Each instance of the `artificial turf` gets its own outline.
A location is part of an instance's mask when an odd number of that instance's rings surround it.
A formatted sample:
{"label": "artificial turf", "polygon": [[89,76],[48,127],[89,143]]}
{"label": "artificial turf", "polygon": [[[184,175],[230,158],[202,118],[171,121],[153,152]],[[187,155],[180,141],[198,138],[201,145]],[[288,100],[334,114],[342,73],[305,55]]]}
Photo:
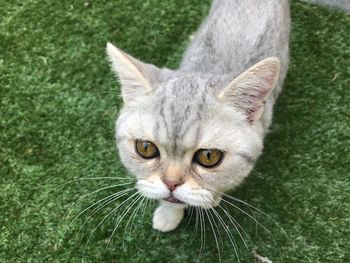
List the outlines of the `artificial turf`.
{"label": "artificial turf", "polygon": [[[98,213],[79,231],[89,213],[78,218],[63,236],[64,231],[75,216],[99,199],[127,186],[102,190],[77,202],[65,218],[65,212],[78,197],[97,189],[122,182],[124,180],[83,180],[59,186],[76,178],[89,177],[129,177],[116,156],[114,133],[114,122],[121,104],[118,87],[106,61],[105,43],[111,41],[142,60],[161,66],[176,67],[190,35],[197,27],[207,12],[210,4],[209,0],[176,1],[136,0],[94,1],[12,1],[0,0],[0,224],[0,262],[196,262],[218,262],[218,250],[207,220],[205,249],[200,253],[201,242],[200,233],[192,234],[197,221],[193,218],[172,233],[161,234],[151,229],[151,209],[138,214],[131,229],[124,230],[129,217],[121,223],[107,247],[117,216],[102,224],[87,243],[91,232],[115,204]],[[236,209],[227,207],[251,238],[248,251],[236,235],[241,262],[254,262],[253,250],[275,262],[350,262],[350,20],[350,16],[342,12],[294,1],[292,7],[291,63],[289,74],[275,111],[274,122],[265,144],[264,154],[248,180],[232,194],[264,211],[276,220],[288,235],[289,240],[280,228],[267,217],[255,211],[254,215],[270,232],[265,231],[248,216]],[[233,247],[226,236],[225,231],[221,230],[223,242],[220,246],[222,262],[238,262]],[[248,213],[252,210],[241,204]],[[228,227],[235,233],[233,226],[228,223]]]}

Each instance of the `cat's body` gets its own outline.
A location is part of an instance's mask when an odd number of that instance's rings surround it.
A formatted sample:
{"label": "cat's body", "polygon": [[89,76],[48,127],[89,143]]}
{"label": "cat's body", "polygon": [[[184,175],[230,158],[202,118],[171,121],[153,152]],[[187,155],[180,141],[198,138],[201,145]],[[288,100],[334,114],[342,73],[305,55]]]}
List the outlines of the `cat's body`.
{"label": "cat's body", "polygon": [[265,131],[269,126],[271,121],[273,104],[278,95],[287,72],[289,59],[289,32],[290,28],[289,5],[288,0],[251,0],[243,1],[221,0],[213,1],[210,13],[198,31],[185,53],[179,70],[189,72],[196,72],[209,73],[220,77],[224,85],[255,64],[264,59],[270,57],[275,57],[279,58],[281,67],[279,81],[273,92],[275,96],[270,96],[266,103],[263,115],[262,122]]}
{"label": "cat's body", "polygon": [[153,227],[161,231],[169,231],[177,227],[183,217],[185,207],[192,206],[207,208],[215,206],[220,202],[222,194],[240,184],[253,168],[256,160],[261,154],[263,146],[263,139],[271,122],[273,105],[279,93],[288,68],[288,43],[290,24],[288,0],[214,0],[210,12],[189,46],[178,70],[160,69],[152,65],[142,63],[110,44],[107,45],[107,52],[121,83],[124,105],[117,122],[117,143],[121,159],[125,165],[138,179],[137,187],[140,193],[149,198],[160,200],[161,206],[154,212]]}

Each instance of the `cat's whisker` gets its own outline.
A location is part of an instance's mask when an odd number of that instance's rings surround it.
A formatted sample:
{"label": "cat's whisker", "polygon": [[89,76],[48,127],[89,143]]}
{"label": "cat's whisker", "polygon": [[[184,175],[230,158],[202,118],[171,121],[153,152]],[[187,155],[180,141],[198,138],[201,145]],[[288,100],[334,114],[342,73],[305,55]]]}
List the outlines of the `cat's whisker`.
{"label": "cat's whisker", "polygon": [[199,216],[200,225],[201,237],[201,244],[200,248],[199,257],[200,258],[204,250],[205,244],[205,237],[206,239],[205,230],[205,224],[203,212],[201,208],[199,206],[198,208],[196,207],[197,212],[198,210]]}
{"label": "cat's whisker", "polygon": [[[124,231],[123,239],[122,243],[122,247],[125,248],[124,243],[125,245],[125,237],[129,227],[131,233],[132,229],[132,228],[134,221],[134,220],[140,208],[144,205],[144,200],[145,202],[146,197],[142,197],[141,201],[139,201],[139,203],[134,210],[131,215],[129,219],[126,224]],[[130,228],[129,225],[129,223],[130,224]]]}
{"label": "cat's whisker", "polygon": [[[232,200],[242,204],[258,212],[266,217],[276,225],[287,239],[288,241],[291,245],[294,251],[296,249],[294,244],[287,233],[278,222],[265,212],[258,208],[240,199],[227,194],[225,194],[223,195],[231,200]],[[281,249],[274,237],[272,236],[271,231],[267,230],[266,226],[265,228],[264,226],[263,229],[268,233],[269,233],[274,243],[277,247],[280,252]],[[257,219],[256,221],[258,224],[258,225],[262,226],[262,224],[258,223]],[[284,261],[283,258],[282,256],[282,261]]]}
{"label": "cat's whisker", "polygon": [[[101,204],[92,211],[89,215],[89,217],[93,216],[95,214],[100,210],[110,204],[114,202],[121,197],[125,196],[125,195],[129,194],[129,192],[133,190],[137,190],[137,188],[136,187],[132,187],[134,188],[124,190],[120,192],[116,193],[116,196],[110,196],[110,199],[106,200],[105,201],[103,204]],[[82,227],[80,228],[79,232],[80,232],[89,219],[86,219]],[[144,199],[146,199],[145,197]]]}
{"label": "cat's whisker", "polygon": [[121,197],[122,197],[128,194],[132,191],[136,189],[135,186],[134,188],[122,190],[123,191],[118,192],[114,195],[110,196],[111,197],[107,200],[102,204],[101,204],[93,210],[89,216],[92,216],[100,210],[111,203],[114,202]]}
{"label": "cat's whisker", "polygon": [[204,211],[207,216],[210,226],[214,236],[215,241],[217,248],[219,260],[220,263],[221,261],[221,256],[220,247],[216,233],[215,229],[214,229],[212,221],[208,213],[209,210],[204,209]]}
{"label": "cat's whisker", "polygon": [[[114,196],[115,197],[117,197],[114,200],[118,199],[119,197],[123,196],[123,195],[119,196],[120,194],[125,192],[124,196],[127,193],[136,188],[131,188],[133,189],[127,189],[120,192],[115,193],[101,199],[91,205],[82,211],[71,220],[71,221],[65,229],[59,242],[61,244],[67,232],[76,220],[83,214],[87,211],[101,202]],[[82,198],[84,197],[84,196],[74,202],[66,212],[62,219],[63,222],[67,216],[68,217],[69,212],[72,207]],[[90,194],[92,194],[99,190],[103,190],[101,189],[99,189]],[[79,234],[81,229],[80,228],[77,235]],[[116,187],[117,186],[113,186],[109,188]],[[85,221],[84,224],[85,226]]]}
{"label": "cat's whisker", "polygon": [[[109,195],[108,196],[101,199],[91,205],[82,211],[77,215],[73,218],[66,228],[61,239],[61,241],[64,237],[66,233],[73,223],[83,214],[87,211],[101,202],[112,197],[115,197],[115,195],[118,200],[120,193],[119,191],[118,193],[116,193]],[[128,193],[128,192],[132,190],[133,189],[126,189],[128,190],[123,190],[123,192],[126,191],[126,193],[124,195]],[[79,229],[79,231],[78,234],[80,231]],[[121,196],[123,196],[122,194]]]}
{"label": "cat's whisker", "polygon": [[151,199],[146,199],[146,203],[143,208],[141,216],[141,223],[142,233],[142,237],[145,238],[144,233],[144,218],[146,210],[149,206],[152,201]]}
{"label": "cat's whisker", "polygon": [[134,206],[139,200],[143,198],[143,196],[142,195],[138,193],[138,195],[131,203],[127,209],[123,212],[121,216],[116,223],[111,235],[110,236],[106,246],[106,248],[107,250],[109,246],[115,233],[119,226],[122,221],[127,214]]}
{"label": "cat's whisker", "polygon": [[[211,219],[212,219],[217,231],[220,238],[221,243],[222,245],[222,250],[223,248],[224,248],[223,243],[223,241],[220,230],[216,222],[216,221],[211,212],[212,210],[215,211],[213,208],[208,208],[210,209],[205,209],[205,211],[208,211],[208,215],[210,216],[209,221],[211,217]],[[212,199],[208,198],[210,197],[204,196],[202,197],[205,202],[210,203],[212,202]],[[220,254],[219,252],[219,257],[221,262]],[[223,253],[223,249],[222,251],[222,255]]]}
{"label": "cat's whisker", "polygon": [[238,233],[244,245],[249,252],[249,248],[239,229],[237,228],[240,228],[244,234],[245,234],[249,241],[251,245],[252,246],[253,246],[251,240],[249,236],[246,232],[233,216],[232,216],[220,205],[217,206],[222,209],[226,216],[234,227],[235,229]]}
{"label": "cat's whisker", "polygon": [[121,96],[120,92],[116,91],[100,91],[102,92],[97,92],[98,95],[106,95],[104,94],[110,95],[111,94],[116,95],[121,97]]}
{"label": "cat's whisker", "polygon": [[276,240],[273,236],[271,231],[264,225],[258,221],[255,217],[252,216],[248,213],[239,207],[231,203],[224,199],[221,200],[223,201],[231,206],[232,206],[246,215],[251,219],[258,225],[269,235],[273,242],[280,251],[280,248],[277,241]]}
{"label": "cat's whisker", "polygon": [[241,203],[264,215],[265,216],[270,220],[276,225],[277,225],[284,234],[288,236],[286,232],[278,222],[269,215],[260,209],[242,200],[227,194],[224,194],[224,196],[233,200]]}
{"label": "cat's whisker", "polygon": [[64,220],[68,215],[73,206],[75,205],[81,200],[87,197],[102,191],[105,190],[117,187],[129,185],[133,183],[134,182],[127,182],[129,183],[125,183],[114,185],[103,187],[86,194],[85,194],[77,199],[73,203],[67,210],[63,217]]}
{"label": "cat's whisker", "polygon": [[[257,224],[264,229],[267,233],[271,234],[271,231],[269,230],[254,217],[250,214],[238,206],[228,201],[223,198],[222,197],[221,201],[229,205],[238,210],[249,217],[251,219]],[[210,191],[214,193],[223,195],[224,196],[228,196],[224,193],[216,192],[209,190]],[[236,201],[235,199],[232,200]]]}
{"label": "cat's whisker", "polygon": [[137,216],[139,211],[140,211],[141,215],[143,211],[148,204],[148,200],[145,196],[141,201],[139,207],[136,209],[138,209],[135,214],[131,222],[130,226],[129,228],[131,232],[133,227],[134,226],[135,220]]}
{"label": "cat's whisker", "polygon": [[203,249],[202,254],[203,252],[205,247],[206,241],[206,227],[204,214],[203,210],[205,209],[200,209],[201,215],[202,213],[203,228]]}
{"label": "cat's whisker", "polygon": [[77,237],[87,223],[91,218],[93,216],[102,209],[110,204],[114,202],[120,198],[128,194],[133,190],[137,189],[136,188],[132,188],[130,189],[126,189],[124,190],[108,196],[100,200],[83,211],[83,212],[94,206],[96,203],[101,202],[103,203],[101,204],[95,208],[93,210],[88,216],[86,220],[85,220],[83,224],[80,228],[77,234]]}
{"label": "cat's whisker", "polygon": [[[276,241],[272,235],[271,231],[268,229],[254,217],[245,211],[241,208],[228,201],[224,199],[222,199],[222,202],[226,203],[238,210],[245,214],[246,215],[251,219],[258,225],[264,229],[270,236],[275,244],[279,247]],[[222,196],[226,196],[226,194],[218,192],[215,192],[211,190],[206,189],[216,194],[221,194]],[[238,231],[240,235],[242,240],[246,247],[248,247],[247,246],[244,240],[239,231]],[[249,236],[246,234],[247,235],[249,240],[250,240]],[[228,216],[229,214],[227,213],[226,215]],[[243,229],[242,226],[241,229]],[[223,209],[222,206],[221,208]],[[236,219],[235,221],[237,222]],[[246,233],[244,230],[243,231]],[[232,221],[231,223],[233,223]]]}
{"label": "cat's whisker", "polygon": [[131,181],[134,182],[134,180],[126,177],[82,177],[84,178],[79,178],[72,180],[69,181],[59,185],[49,191],[49,193],[55,191],[59,188],[61,188],[70,184],[79,182],[89,180],[103,180],[110,181],[121,180],[125,180],[131,182]]}
{"label": "cat's whisker", "polygon": [[105,216],[104,217],[93,230],[89,236],[88,240],[87,241],[84,249],[83,256],[84,258],[85,252],[90,241],[92,237],[97,230],[106,220],[106,219],[116,211],[123,205],[131,199],[135,198],[135,196],[139,195],[141,195],[137,192],[130,196],[125,200],[121,203],[119,204],[114,208]]}
{"label": "cat's whisker", "polygon": [[294,245],[293,243],[289,237],[287,233],[279,223],[269,215],[265,212],[258,208],[240,199],[232,196],[225,193],[223,193],[223,197],[224,196],[232,200],[240,203],[260,213],[266,217],[276,225],[282,232],[287,238],[289,242],[290,242],[294,249]]}
{"label": "cat's whisker", "polygon": [[[238,198],[232,196],[225,193],[211,191],[217,194],[219,194],[230,199],[230,200],[235,201],[244,205],[250,209],[254,215],[253,211],[251,209],[258,212],[266,217],[271,221],[280,229],[283,234],[288,240],[294,250],[296,248],[295,247],[293,243],[284,229],[270,216],[261,210],[250,204]],[[222,200],[223,202],[233,207],[249,217],[249,218],[255,222],[257,226],[259,226],[269,235],[271,239],[278,249],[279,251],[281,250],[279,245],[275,238],[273,237],[272,233],[266,226],[261,223],[253,216],[238,206],[227,200],[223,199]],[[282,257],[282,262],[284,261]]]}
{"label": "cat's whisker", "polygon": [[198,223],[199,225],[198,220],[199,220],[198,215],[197,208],[191,206],[192,210],[195,214],[195,226],[193,230],[191,235],[191,239],[190,243],[192,243],[194,239],[197,235],[198,231]]}
{"label": "cat's whisker", "polygon": [[239,263],[240,261],[240,259],[237,246],[235,240],[234,236],[233,235],[226,225],[224,221],[217,211],[213,208],[211,208],[211,209],[214,214],[218,219],[221,225],[228,236],[231,243],[234,249],[235,254],[238,261]]}
{"label": "cat's whisker", "polygon": [[188,210],[188,213],[185,219],[184,220],[188,219],[187,222],[186,226],[185,227],[186,230],[189,225],[191,221],[193,214],[193,208],[191,205]]}
{"label": "cat's whisker", "polygon": [[233,204],[230,202],[224,199],[222,199],[223,202],[229,205],[238,210],[249,217],[252,220],[262,228],[268,233],[271,234],[271,232],[266,226],[261,223],[254,217],[250,214],[238,206]]}
{"label": "cat's whisker", "polygon": [[200,231],[200,248],[197,262],[198,262],[201,256],[203,248],[203,233],[202,216],[200,210],[200,208],[196,207],[195,206],[196,211],[196,215],[198,215]]}

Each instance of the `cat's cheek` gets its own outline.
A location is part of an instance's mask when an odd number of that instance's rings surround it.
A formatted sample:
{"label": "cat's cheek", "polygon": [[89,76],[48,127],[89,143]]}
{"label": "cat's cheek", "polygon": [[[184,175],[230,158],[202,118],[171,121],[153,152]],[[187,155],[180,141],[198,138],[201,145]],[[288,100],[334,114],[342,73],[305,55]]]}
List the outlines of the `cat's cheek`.
{"label": "cat's cheek", "polygon": [[150,199],[161,199],[166,198],[168,197],[170,193],[168,189],[157,174],[144,179],[138,180],[137,184],[136,182],[136,187],[141,194],[146,197]]}
{"label": "cat's cheek", "polygon": [[226,157],[222,164],[217,168],[210,170],[199,167],[195,168],[200,177],[202,183],[204,187],[218,194],[226,192],[235,188],[240,185],[249,174],[254,166],[247,163],[236,155],[230,157]]}
{"label": "cat's cheek", "polygon": [[198,167],[197,166],[196,170],[200,178],[201,185],[203,185],[203,187],[208,189],[213,192],[218,193],[225,191],[227,187],[231,184],[231,180],[226,176],[225,177],[226,171],[230,171],[228,165],[224,164],[222,164],[219,168],[215,169],[211,169],[209,170],[204,168]]}
{"label": "cat's cheek", "polygon": [[192,206],[196,206],[206,208],[210,208],[218,204],[217,200],[218,198],[213,192],[203,188],[192,178],[190,178],[182,185],[177,188],[173,193],[174,197],[182,201],[183,202]]}

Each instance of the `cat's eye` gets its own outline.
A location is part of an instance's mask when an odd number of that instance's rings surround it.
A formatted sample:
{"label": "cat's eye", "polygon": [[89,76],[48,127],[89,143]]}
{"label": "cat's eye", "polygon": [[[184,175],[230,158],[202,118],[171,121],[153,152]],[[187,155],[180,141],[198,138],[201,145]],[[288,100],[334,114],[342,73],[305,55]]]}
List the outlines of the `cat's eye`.
{"label": "cat's eye", "polygon": [[195,154],[193,160],[196,163],[206,168],[213,168],[218,165],[219,165],[222,160],[223,156],[223,152],[217,149],[199,149]]}
{"label": "cat's eye", "polygon": [[151,159],[159,156],[159,151],[155,144],[149,141],[140,140],[136,140],[135,143],[135,149],[136,151],[142,158],[147,159]]}

